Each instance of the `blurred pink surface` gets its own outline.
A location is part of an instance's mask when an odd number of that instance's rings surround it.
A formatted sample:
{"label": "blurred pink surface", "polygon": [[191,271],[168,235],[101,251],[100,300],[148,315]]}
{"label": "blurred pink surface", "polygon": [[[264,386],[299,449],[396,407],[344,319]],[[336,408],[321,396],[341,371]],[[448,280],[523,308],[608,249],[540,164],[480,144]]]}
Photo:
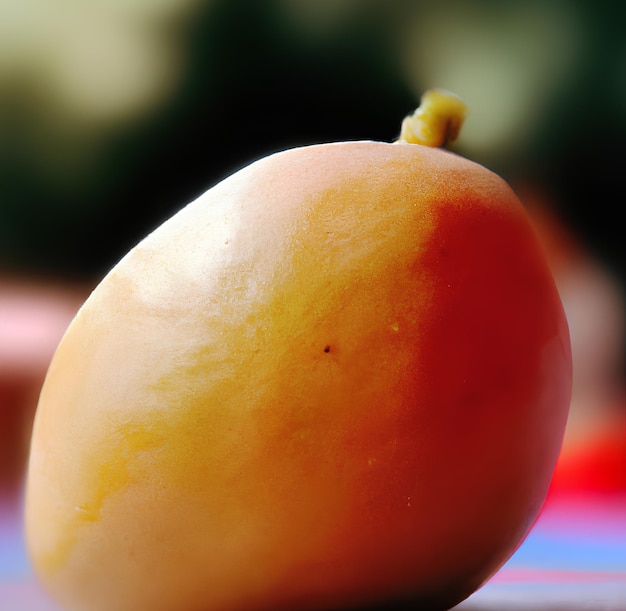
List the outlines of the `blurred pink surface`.
{"label": "blurred pink surface", "polygon": [[38,374],[45,373],[55,348],[86,295],[86,290],[68,285],[20,279],[0,277],[0,374],[5,375],[12,373],[34,372]]}

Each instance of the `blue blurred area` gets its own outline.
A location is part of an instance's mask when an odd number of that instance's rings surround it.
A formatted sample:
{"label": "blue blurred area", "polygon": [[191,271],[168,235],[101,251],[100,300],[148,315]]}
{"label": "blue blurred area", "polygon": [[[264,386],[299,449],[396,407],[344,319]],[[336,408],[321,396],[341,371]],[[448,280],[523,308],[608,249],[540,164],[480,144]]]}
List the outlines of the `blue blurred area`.
{"label": "blue blurred area", "polygon": [[621,571],[626,573],[626,563],[625,544],[623,539],[603,540],[595,540],[581,537],[576,533],[560,536],[551,536],[547,533],[538,532],[531,535],[507,564],[507,568],[524,567],[533,567],[539,569],[551,569],[563,571],[589,570],[610,572],[615,571]]}

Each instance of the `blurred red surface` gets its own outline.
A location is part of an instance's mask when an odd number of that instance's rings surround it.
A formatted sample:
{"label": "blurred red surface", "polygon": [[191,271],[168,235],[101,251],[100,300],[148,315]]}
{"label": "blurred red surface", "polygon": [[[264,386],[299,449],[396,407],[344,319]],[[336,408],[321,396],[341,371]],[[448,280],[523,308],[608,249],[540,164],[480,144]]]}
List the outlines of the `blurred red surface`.
{"label": "blurred red surface", "polygon": [[54,351],[63,334],[87,293],[87,288],[65,283],[0,276],[0,489],[18,487],[21,482],[26,462],[32,422],[41,386]]}

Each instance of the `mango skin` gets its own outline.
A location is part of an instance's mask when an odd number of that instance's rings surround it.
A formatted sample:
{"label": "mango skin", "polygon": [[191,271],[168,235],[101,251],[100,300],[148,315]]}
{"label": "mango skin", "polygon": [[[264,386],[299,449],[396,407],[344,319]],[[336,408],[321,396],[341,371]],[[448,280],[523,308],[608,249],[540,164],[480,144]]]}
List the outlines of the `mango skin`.
{"label": "mango skin", "polygon": [[70,326],[53,359],[42,392],[34,426],[26,492],[26,534],[30,557],[40,580],[59,604],[71,611],[307,611],[412,602],[426,609],[446,609],[471,594],[506,561],[527,534],[543,503],[562,440],[571,390],[571,361],[568,331],[559,297],[527,215],[507,184],[485,168],[443,150],[399,143],[349,142],[299,148],[266,157],[224,180],[175,215],[129,252],[92,293]]}

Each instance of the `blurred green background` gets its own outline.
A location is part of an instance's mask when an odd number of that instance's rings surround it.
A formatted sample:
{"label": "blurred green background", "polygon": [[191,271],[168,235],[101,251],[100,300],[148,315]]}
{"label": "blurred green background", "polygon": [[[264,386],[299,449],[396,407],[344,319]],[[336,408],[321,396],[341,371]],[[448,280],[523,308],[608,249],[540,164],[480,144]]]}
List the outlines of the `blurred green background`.
{"label": "blurred green background", "polygon": [[0,0],[0,272],[90,280],[98,278],[151,229],[223,177],[262,155],[290,146],[347,139],[395,139],[402,117],[413,110],[426,87],[448,88],[463,97],[471,110],[456,150],[492,168],[515,185],[535,185],[576,235],[609,267],[621,275],[624,271],[622,204],[626,125],[626,13],[621,3],[608,1],[318,0]]}

